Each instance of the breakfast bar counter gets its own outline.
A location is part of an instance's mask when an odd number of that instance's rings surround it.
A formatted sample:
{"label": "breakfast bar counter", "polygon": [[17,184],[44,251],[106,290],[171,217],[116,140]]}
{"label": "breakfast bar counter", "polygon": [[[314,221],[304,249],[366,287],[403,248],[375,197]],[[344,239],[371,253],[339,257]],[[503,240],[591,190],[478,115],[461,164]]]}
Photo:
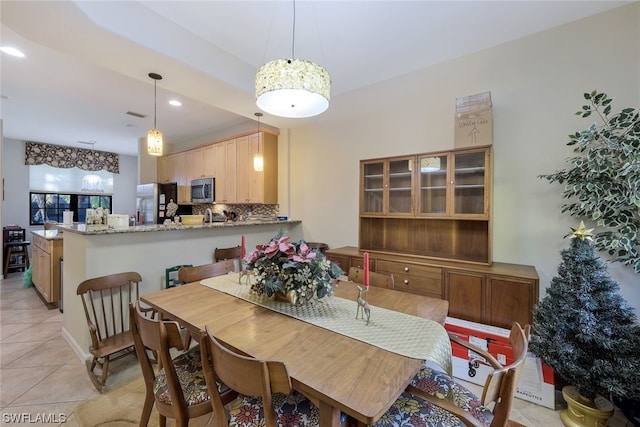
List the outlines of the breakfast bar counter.
{"label": "breakfast bar counter", "polygon": [[90,339],[80,297],[76,293],[78,284],[87,279],[121,272],[134,271],[140,273],[143,279],[140,288],[141,295],[165,288],[166,269],[180,265],[199,265],[212,262],[214,248],[239,246],[244,235],[247,254],[257,245],[266,243],[276,234],[286,234],[293,240],[303,239],[302,223],[298,220],[254,220],[205,224],[190,226],[175,224],[111,228],[104,230],[87,230],[84,224],[59,225],[58,229],[64,232],[63,256],[64,260],[62,297],[64,302],[63,325],[63,336],[82,360],[89,357]]}

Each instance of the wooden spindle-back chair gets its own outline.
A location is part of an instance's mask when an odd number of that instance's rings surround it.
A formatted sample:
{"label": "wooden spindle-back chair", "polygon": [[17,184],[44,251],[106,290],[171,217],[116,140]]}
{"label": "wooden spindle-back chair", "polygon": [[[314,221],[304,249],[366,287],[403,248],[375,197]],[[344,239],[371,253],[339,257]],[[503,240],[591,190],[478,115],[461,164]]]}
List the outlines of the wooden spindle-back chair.
{"label": "wooden spindle-back chair", "polygon": [[[105,389],[110,360],[128,354],[133,354],[133,341],[130,332],[129,304],[139,300],[139,285],[142,280],[141,275],[136,272],[123,272],[85,280],[78,285],[77,293],[81,298],[91,338],[91,344],[89,350],[92,356],[92,360],[87,362],[87,368],[90,378],[94,385],[101,393]],[[100,376],[96,372],[96,366],[101,369]]]}

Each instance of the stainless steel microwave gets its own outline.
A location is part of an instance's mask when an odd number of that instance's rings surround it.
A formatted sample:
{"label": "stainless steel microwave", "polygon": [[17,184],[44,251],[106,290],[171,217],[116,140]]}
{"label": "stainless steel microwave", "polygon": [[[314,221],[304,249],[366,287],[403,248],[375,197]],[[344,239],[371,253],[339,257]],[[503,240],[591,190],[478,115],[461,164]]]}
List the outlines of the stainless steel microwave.
{"label": "stainless steel microwave", "polygon": [[191,203],[213,203],[215,198],[215,178],[199,178],[191,181]]}

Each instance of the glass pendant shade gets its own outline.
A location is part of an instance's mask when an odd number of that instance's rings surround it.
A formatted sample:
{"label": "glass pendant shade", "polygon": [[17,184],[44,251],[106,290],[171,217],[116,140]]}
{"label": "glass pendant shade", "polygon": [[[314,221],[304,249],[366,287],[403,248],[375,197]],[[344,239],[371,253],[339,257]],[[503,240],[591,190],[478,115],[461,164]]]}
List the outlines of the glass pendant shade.
{"label": "glass pendant shade", "polygon": [[156,129],[152,129],[148,131],[147,142],[147,151],[149,155],[156,156],[162,156],[163,152],[163,137],[162,132]]}
{"label": "glass pendant shade", "polygon": [[330,91],[330,80],[329,73],[321,66],[308,60],[292,59],[279,59],[267,63],[258,69],[256,76],[256,104],[261,110],[276,116],[291,118],[301,118],[315,116],[325,111],[329,107]]}
{"label": "glass pendant shade", "polygon": [[264,169],[264,159],[262,155],[260,154],[256,154],[253,159],[253,163],[254,171],[258,172],[262,172]]}

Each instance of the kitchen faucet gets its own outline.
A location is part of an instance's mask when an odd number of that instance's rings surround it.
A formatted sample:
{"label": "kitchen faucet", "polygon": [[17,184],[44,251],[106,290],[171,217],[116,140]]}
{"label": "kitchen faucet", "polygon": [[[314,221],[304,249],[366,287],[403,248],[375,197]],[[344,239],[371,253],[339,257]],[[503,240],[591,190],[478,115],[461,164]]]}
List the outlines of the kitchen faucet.
{"label": "kitchen faucet", "polygon": [[206,208],[205,213],[204,220],[205,224],[207,222],[212,223],[213,221],[213,216],[212,212],[210,208]]}

